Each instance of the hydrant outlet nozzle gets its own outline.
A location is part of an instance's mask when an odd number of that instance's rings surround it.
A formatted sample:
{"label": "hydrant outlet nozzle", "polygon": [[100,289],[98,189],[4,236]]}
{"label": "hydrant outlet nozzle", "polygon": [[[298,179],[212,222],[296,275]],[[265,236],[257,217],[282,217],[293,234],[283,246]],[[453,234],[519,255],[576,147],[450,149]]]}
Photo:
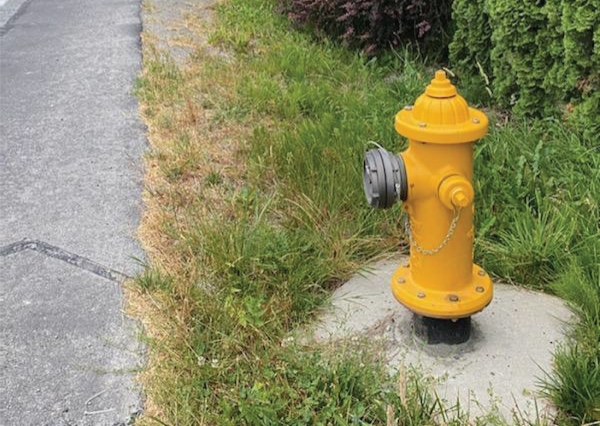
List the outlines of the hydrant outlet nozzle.
{"label": "hydrant outlet nozzle", "polygon": [[397,200],[406,201],[408,193],[408,187],[406,174],[406,170],[402,156],[397,154],[392,153],[382,148],[366,151],[364,162],[363,179],[363,185],[366,198],[371,207],[384,209],[392,207]]}
{"label": "hydrant outlet nozzle", "polygon": [[438,190],[438,196],[443,205],[450,210],[455,210],[464,208],[471,204],[474,198],[474,191],[470,182],[465,177],[458,175],[453,175],[444,179],[441,183]]}

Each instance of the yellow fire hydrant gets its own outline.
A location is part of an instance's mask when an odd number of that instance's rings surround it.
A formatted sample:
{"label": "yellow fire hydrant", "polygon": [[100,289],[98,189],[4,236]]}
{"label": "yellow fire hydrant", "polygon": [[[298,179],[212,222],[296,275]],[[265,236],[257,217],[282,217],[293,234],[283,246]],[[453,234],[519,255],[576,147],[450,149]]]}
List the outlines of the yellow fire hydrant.
{"label": "yellow fire hydrant", "polygon": [[488,120],[485,114],[468,106],[448,79],[445,72],[440,70],[413,106],[407,106],[396,115],[395,126],[398,133],[408,139],[408,148],[399,155],[391,153],[382,148],[371,150],[366,153],[363,179],[367,199],[374,208],[389,208],[398,200],[404,201],[404,208],[407,215],[406,228],[410,243],[410,258],[408,263],[399,267],[393,275],[391,286],[396,299],[416,314],[427,318],[456,320],[469,317],[485,308],[492,299],[493,289],[490,277],[483,269],[473,263],[473,238],[474,191],[472,184],[474,142],[485,135],[488,129]]}

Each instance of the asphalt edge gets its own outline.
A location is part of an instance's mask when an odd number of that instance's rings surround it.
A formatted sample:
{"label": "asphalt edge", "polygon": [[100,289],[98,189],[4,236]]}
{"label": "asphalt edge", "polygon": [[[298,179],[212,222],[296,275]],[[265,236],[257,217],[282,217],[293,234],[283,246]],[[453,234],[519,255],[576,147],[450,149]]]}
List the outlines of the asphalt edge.
{"label": "asphalt edge", "polygon": [[135,231],[132,236],[142,253],[143,261],[137,260],[140,266],[132,277],[122,273],[124,278],[118,282],[121,296],[121,309],[126,320],[135,327],[136,333],[135,337],[138,347],[139,365],[133,377],[133,382],[138,403],[137,410],[133,411],[126,423],[117,426],[126,426],[135,425],[138,419],[144,416],[147,406],[147,395],[145,391],[144,384],[140,379],[140,374],[148,368],[149,356],[148,344],[143,340],[146,333],[143,321],[131,313],[131,291],[127,286],[132,284],[137,276],[143,273],[147,266],[145,262],[149,260],[147,251],[139,235],[139,231],[143,221],[146,207],[144,200],[146,169],[145,158],[150,149],[150,144],[148,136],[149,129],[143,117],[140,105],[140,100],[136,93],[136,87],[139,80],[143,77],[144,65],[143,34],[144,30],[143,9],[147,0],[137,0],[135,15],[138,21],[136,26],[137,32],[135,40],[135,47],[137,51],[136,71],[129,90],[130,99],[134,106],[136,114],[136,121],[143,139],[143,150],[139,158],[138,168],[139,188],[137,204],[137,215],[135,223]]}

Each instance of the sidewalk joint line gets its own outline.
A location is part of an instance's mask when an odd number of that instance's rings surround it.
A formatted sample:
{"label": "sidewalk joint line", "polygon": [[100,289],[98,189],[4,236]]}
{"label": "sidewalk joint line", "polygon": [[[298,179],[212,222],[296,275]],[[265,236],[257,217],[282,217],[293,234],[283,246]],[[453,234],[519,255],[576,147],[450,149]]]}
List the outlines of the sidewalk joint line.
{"label": "sidewalk joint line", "polygon": [[114,282],[122,282],[131,277],[123,273],[104,266],[89,259],[54,246],[42,241],[37,240],[23,239],[23,240],[0,247],[0,257],[5,257],[26,250],[31,250],[56,259],[60,260],[77,267],[88,271],[94,274]]}

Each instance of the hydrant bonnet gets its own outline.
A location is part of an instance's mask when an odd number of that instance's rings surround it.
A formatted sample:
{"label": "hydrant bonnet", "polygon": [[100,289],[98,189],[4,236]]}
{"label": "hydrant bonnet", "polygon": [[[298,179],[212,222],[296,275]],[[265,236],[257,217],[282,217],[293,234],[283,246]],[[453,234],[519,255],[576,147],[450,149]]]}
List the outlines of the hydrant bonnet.
{"label": "hydrant bonnet", "polygon": [[482,137],[488,132],[488,119],[484,113],[468,106],[464,98],[457,94],[456,89],[447,78],[445,72],[441,70],[436,72],[435,77],[424,93],[415,102],[414,107],[402,109],[395,117],[395,127],[398,133],[412,140],[442,144],[469,143]]}

